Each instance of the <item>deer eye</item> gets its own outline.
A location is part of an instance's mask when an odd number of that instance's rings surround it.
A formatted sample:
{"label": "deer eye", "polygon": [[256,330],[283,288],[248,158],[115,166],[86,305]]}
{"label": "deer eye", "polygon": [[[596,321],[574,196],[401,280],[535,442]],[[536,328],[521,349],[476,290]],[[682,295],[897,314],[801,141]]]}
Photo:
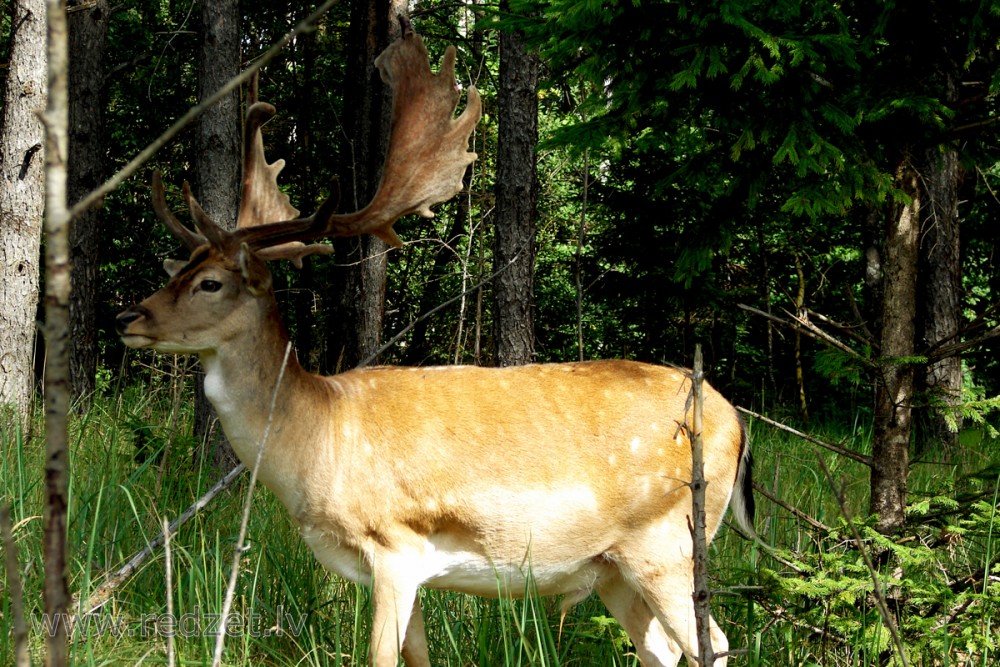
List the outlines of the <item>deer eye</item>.
{"label": "deer eye", "polygon": [[222,287],[222,283],[215,280],[206,279],[202,280],[199,286],[201,290],[206,292],[213,293],[219,291]]}

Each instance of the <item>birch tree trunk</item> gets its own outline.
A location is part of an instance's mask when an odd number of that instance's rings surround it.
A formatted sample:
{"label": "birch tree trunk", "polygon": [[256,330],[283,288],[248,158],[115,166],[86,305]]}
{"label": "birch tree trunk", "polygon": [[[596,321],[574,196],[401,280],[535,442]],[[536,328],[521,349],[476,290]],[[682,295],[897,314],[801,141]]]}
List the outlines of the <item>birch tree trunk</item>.
{"label": "birch tree trunk", "polygon": [[36,113],[44,109],[46,102],[46,12],[44,0],[13,0],[11,49],[0,136],[0,407],[11,404],[21,419],[28,415],[34,384],[33,362],[37,319],[41,227],[44,207],[44,133],[42,124]]}
{"label": "birch tree trunk", "polygon": [[46,140],[45,159],[45,322],[44,327],[47,355],[44,377],[45,391],[45,476],[46,492],[44,527],[45,614],[56,623],[55,631],[47,635],[46,667],[63,667],[68,664],[68,625],[66,621],[70,598],[68,584],[69,553],[67,540],[69,463],[68,418],[70,399],[70,296],[71,290],[69,240],[70,219],[67,203],[68,117],[68,35],[65,0],[46,0],[44,5],[47,27],[45,45],[47,56],[46,86],[48,92],[44,118]]}

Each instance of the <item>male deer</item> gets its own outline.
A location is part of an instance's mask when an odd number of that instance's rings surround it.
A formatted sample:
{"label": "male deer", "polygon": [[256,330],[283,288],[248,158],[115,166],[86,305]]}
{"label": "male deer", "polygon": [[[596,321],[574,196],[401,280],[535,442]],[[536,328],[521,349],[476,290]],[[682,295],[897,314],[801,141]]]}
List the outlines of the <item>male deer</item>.
{"label": "male deer", "polygon": [[[269,408],[288,342],[264,260],[294,259],[326,249],[301,243],[323,237],[373,233],[398,245],[392,222],[411,211],[430,217],[429,206],[453,196],[460,188],[461,174],[476,155],[467,151],[468,138],[481,113],[478,92],[470,87],[465,112],[454,118],[459,95],[454,78],[455,48],[449,47],[437,76],[432,74],[421,38],[409,31],[376,60],[383,78],[394,89],[392,136],[379,191],[362,211],[336,215],[329,200],[311,217],[302,219],[276,185],[282,162],[266,163],[259,128],[275,110],[255,103],[247,113],[243,198],[236,231],[224,232],[202,210],[185,185],[184,195],[199,232],[186,229],[167,208],[161,180],[154,176],[154,208],[160,218],[191,252],[189,261],[164,263],[172,278],[164,288],[117,317],[122,340],[130,347],[199,355],[206,373],[205,389],[239,458],[252,466],[269,420],[270,432],[258,478],[278,496],[322,566],[373,589],[371,659],[376,667],[396,666],[400,654],[410,667],[430,665],[417,590],[421,586],[489,596],[523,594],[530,583],[541,594],[564,594],[567,607],[595,590],[630,636],[645,666],[675,665],[683,653],[693,662],[698,654],[692,598],[692,540],[689,532],[691,456],[686,424],[689,384],[681,371],[619,360],[517,367],[368,368],[325,378],[306,372],[292,356],[287,363],[273,412]],[[750,455],[742,423],[732,406],[715,391],[705,387],[704,428],[707,534],[713,537],[732,498],[736,520],[751,531]],[[713,620],[714,649],[725,652],[728,641]]]}

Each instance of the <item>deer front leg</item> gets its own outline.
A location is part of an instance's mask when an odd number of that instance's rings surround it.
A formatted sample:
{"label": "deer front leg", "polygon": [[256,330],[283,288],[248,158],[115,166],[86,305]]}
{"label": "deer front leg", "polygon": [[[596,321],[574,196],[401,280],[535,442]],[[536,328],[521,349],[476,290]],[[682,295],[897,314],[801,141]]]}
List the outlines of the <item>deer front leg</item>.
{"label": "deer front leg", "polygon": [[429,654],[421,608],[419,599],[415,599],[402,648],[402,656],[407,667],[430,667]]}
{"label": "deer front leg", "polygon": [[416,600],[419,582],[409,576],[402,557],[387,556],[379,559],[374,574],[372,593],[373,617],[371,636],[371,660],[374,667],[396,667],[401,651],[409,667],[426,667],[429,662],[421,612]]}

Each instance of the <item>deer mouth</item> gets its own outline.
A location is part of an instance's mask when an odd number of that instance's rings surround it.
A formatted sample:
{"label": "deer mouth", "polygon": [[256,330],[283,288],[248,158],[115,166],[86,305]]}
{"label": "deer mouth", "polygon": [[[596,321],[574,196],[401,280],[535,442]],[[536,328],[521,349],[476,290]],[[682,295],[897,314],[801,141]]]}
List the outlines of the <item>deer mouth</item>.
{"label": "deer mouth", "polygon": [[147,347],[153,345],[156,341],[151,337],[134,332],[129,331],[134,325],[138,325],[152,315],[149,310],[140,304],[133,307],[119,314],[116,318],[115,324],[117,332],[123,341],[128,347],[137,348]]}
{"label": "deer mouth", "polygon": [[151,346],[156,342],[154,339],[142,335],[136,334],[120,333],[120,338],[125,345],[131,348],[139,349]]}

